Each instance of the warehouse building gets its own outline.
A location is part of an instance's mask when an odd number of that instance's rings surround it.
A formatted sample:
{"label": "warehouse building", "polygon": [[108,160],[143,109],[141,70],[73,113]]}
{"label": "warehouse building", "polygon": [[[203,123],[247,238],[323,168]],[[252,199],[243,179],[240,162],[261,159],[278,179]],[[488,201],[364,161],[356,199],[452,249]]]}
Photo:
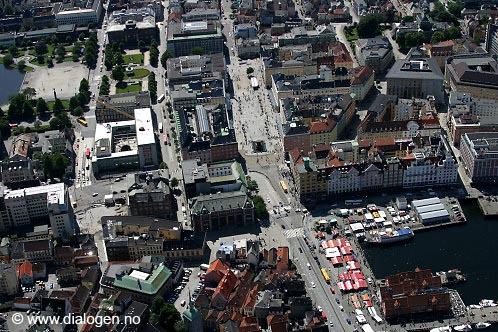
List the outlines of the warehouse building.
{"label": "warehouse building", "polygon": [[418,219],[422,224],[427,225],[442,223],[450,221],[449,213],[438,197],[434,197],[426,199],[412,201],[412,207],[416,214]]}

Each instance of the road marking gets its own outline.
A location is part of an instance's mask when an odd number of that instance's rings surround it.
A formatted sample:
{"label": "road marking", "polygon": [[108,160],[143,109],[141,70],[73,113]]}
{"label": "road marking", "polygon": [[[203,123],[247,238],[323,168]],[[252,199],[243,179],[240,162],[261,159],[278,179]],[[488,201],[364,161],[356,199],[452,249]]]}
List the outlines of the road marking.
{"label": "road marking", "polygon": [[304,237],[304,232],[303,228],[296,228],[292,229],[286,230],[285,229],[284,234],[288,239],[293,238],[300,237]]}

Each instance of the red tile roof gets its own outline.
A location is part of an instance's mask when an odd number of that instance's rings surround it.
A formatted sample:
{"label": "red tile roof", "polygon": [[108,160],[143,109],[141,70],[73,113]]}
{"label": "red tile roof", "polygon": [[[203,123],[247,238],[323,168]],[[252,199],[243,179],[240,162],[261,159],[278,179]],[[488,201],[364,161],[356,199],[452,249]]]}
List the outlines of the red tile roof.
{"label": "red tile roof", "polygon": [[227,301],[231,292],[232,292],[236,285],[238,279],[236,275],[231,271],[229,270],[222,279],[216,288],[213,294],[213,297],[218,296],[216,295],[221,294]]}
{"label": "red tile roof", "polygon": [[352,72],[351,84],[353,85],[357,85],[362,84],[370,77],[374,74],[373,70],[369,67],[365,66],[361,66],[361,67],[354,68]]}
{"label": "red tile roof", "polygon": [[338,44],[333,47],[334,63],[334,64],[343,63],[351,63],[351,65],[353,61],[346,47],[343,43],[339,42],[338,43]]}
{"label": "red tile roof", "polygon": [[19,278],[24,277],[22,276],[27,275],[31,277],[32,279],[33,275],[32,267],[32,263],[29,262],[25,262],[21,264],[18,269],[18,274]]}
{"label": "red tile roof", "polygon": [[288,270],[289,256],[289,248],[287,247],[278,247],[277,252],[277,258],[276,269],[279,271],[284,271]]}
{"label": "red tile roof", "polygon": [[310,128],[309,130],[310,134],[314,134],[328,132],[332,130],[335,127],[336,123],[333,119],[328,118],[325,120],[317,121],[313,122],[310,124]]}

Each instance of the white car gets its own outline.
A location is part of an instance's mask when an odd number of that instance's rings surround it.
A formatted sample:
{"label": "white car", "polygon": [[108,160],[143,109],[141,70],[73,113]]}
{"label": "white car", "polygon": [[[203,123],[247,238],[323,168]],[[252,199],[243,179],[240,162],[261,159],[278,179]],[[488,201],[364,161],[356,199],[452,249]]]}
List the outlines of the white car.
{"label": "white car", "polygon": [[317,310],[320,312],[324,311],[323,310],[321,306],[317,306]]}
{"label": "white car", "polygon": [[316,288],[316,284],[313,282],[311,282],[311,286],[312,288]]}

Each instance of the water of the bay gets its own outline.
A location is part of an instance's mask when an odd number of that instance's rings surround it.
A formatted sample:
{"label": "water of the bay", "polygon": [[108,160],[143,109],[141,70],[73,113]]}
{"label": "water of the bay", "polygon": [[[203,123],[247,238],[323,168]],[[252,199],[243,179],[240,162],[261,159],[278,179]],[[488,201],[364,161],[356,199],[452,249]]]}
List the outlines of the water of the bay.
{"label": "water of the bay", "polygon": [[5,105],[8,101],[9,97],[17,93],[22,83],[24,77],[24,73],[20,72],[16,69],[8,69],[4,66],[0,64],[0,105]]}
{"label": "water of the bay", "polygon": [[482,299],[491,299],[498,300],[498,218],[490,219],[484,219],[476,203],[461,203],[468,222],[464,225],[417,233],[413,241],[403,244],[387,247],[365,247],[365,253],[373,271],[377,278],[383,278],[388,275],[400,272],[413,270],[418,267],[422,269],[430,269],[434,272],[457,268],[467,275],[467,282],[450,287],[458,290],[466,305],[475,304]]}

